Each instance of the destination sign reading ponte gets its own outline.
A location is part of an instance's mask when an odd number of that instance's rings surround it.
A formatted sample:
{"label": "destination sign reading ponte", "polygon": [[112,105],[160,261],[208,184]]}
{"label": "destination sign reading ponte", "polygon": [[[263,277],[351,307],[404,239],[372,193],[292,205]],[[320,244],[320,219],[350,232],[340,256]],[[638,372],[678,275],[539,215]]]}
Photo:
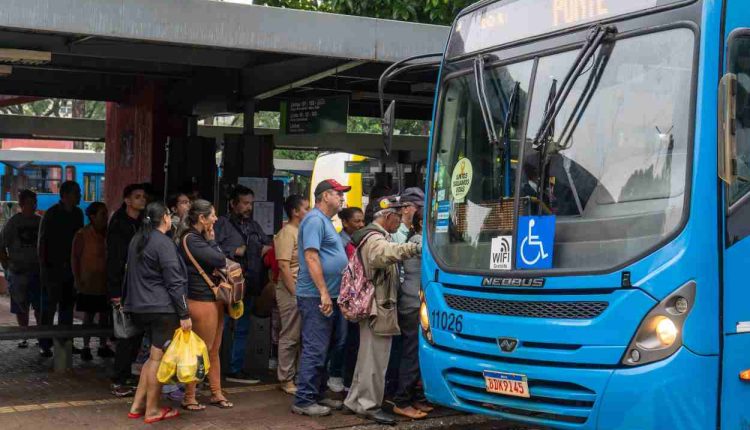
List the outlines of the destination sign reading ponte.
{"label": "destination sign reading ponte", "polygon": [[448,57],[451,58],[497,46],[602,20],[647,10],[675,3],[681,3],[685,0],[524,0],[507,0],[488,4],[462,16],[457,21],[449,42]]}

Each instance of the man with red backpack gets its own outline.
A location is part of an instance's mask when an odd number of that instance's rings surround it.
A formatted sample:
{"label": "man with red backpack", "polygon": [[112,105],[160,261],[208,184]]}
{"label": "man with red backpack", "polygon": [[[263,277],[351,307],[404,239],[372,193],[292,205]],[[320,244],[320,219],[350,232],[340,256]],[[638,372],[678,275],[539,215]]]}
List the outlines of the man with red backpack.
{"label": "man with red backpack", "polygon": [[[421,245],[416,243],[395,244],[391,240],[391,235],[397,231],[401,223],[401,211],[405,204],[400,202],[397,196],[380,198],[375,206],[372,223],[355,233],[352,238],[357,250],[352,258],[360,258],[365,278],[374,289],[369,307],[369,315],[359,322],[360,334],[360,346],[352,385],[344,405],[353,412],[382,424],[395,425],[395,417],[381,409],[385,387],[385,376],[389,359],[392,337],[400,334],[397,309],[397,298],[399,282],[398,264],[421,253]],[[344,298],[344,290],[349,290],[352,285],[344,285],[341,290]]]}

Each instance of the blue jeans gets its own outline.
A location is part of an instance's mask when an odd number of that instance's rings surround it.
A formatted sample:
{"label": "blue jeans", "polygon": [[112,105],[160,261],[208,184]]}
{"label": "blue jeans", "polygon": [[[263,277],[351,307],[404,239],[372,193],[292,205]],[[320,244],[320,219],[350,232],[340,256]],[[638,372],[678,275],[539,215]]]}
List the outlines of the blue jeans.
{"label": "blue jeans", "polygon": [[[328,354],[329,359],[328,366],[328,372],[330,377],[334,377],[343,378],[343,371],[345,356],[348,327],[348,322],[344,317],[337,305],[336,308],[337,312],[331,317],[334,318],[333,329],[334,330]],[[335,303],[337,299],[333,299]]]}
{"label": "blue jeans", "polygon": [[334,298],[333,303],[333,314],[329,317],[324,316],[319,309],[321,302],[320,297],[297,297],[297,303],[301,319],[301,339],[302,347],[297,376],[297,393],[293,404],[299,407],[305,407],[318,402],[324,396],[327,379],[326,365],[332,338],[334,334],[334,328],[343,317]]}
{"label": "blue jeans", "polygon": [[232,328],[231,327],[231,317],[225,316],[223,336],[228,339],[233,338],[232,343],[229,366],[229,373],[237,373],[243,371],[247,344],[247,338],[249,334],[251,323],[251,311],[254,297],[248,296],[243,299],[244,307],[244,313],[238,320],[234,320],[234,332],[233,337],[230,337]]}

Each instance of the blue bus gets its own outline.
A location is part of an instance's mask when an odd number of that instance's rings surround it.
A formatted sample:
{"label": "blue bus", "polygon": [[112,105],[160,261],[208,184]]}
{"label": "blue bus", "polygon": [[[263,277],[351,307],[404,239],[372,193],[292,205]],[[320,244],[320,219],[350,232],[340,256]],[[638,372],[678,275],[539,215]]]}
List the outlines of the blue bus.
{"label": "blue bus", "polygon": [[30,189],[36,192],[38,197],[38,211],[44,212],[59,201],[59,188],[62,182],[69,180],[74,180],[80,184],[82,190],[81,209],[85,211],[86,207],[93,201],[104,201],[104,153],[98,153],[93,151],[29,148],[0,150],[0,174],[2,174],[2,183],[0,201],[15,201],[21,189]]}
{"label": "blue bus", "polygon": [[750,421],[750,284],[744,271],[750,264],[750,11],[747,0],[484,0],[464,10],[455,20],[440,66],[431,137],[424,245],[420,359],[426,395],[433,402],[469,412],[487,414],[530,425],[566,429],[749,429]]}

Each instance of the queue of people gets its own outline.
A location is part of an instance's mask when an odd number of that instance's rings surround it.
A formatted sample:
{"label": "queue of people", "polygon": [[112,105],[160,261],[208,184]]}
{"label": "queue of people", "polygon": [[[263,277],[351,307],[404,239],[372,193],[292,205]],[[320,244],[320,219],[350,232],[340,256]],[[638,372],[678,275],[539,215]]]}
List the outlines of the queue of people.
{"label": "queue of people", "polygon": [[[284,208],[288,221],[272,240],[252,218],[254,195],[252,190],[238,184],[229,197],[229,213],[219,218],[211,202],[192,198],[186,193],[173,194],[165,203],[151,200],[153,194],[144,183],[126,186],[121,207],[107,220],[108,210],[102,202],[87,207],[88,226],[83,227],[83,214],[78,207],[80,188],[74,181],[61,184],[61,201],[41,218],[35,215],[36,195],[26,190],[18,197],[22,211],[5,224],[0,240],[0,262],[7,271],[19,326],[27,323],[32,308],[42,323],[50,324],[57,310],[60,323],[72,322],[74,305],[88,323],[110,324],[111,306],[130,314],[140,334],[116,341],[116,351],[109,349],[109,339],[100,339],[97,356],[114,356],[112,391],[117,396],[136,395],[128,416],[154,422],[177,417],[179,412],[159,405],[162,386],[155,377],[159,362],[176,329],[193,330],[208,346],[210,365],[207,380],[211,394],[207,404],[226,410],[234,406],[222,391],[221,344],[226,338],[230,346],[224,373],[226,381],[249,384],[259,383],[259,376],[246,374],[245,353],[250,326],[250,310],[268,282],[269,251],[279,273],[272,280],[280,320],[276,374],[281,390],[294,397],[291,412],[319,417],[343,409],[386,425],[396,423],[393,413],[413,419],[423,418],[432,410],[420,392],[418,353],[420,267],[423,191],[411,187],[398,196],[384,196],[372,204],[372,222],[365,226],[362,208],[342,208],[347,187],[331,179],[320,182],[314,191],[314,203],[299,195],[288,196]],[[366,275],[375,288],[370,317],[360,322],[346,321],[337,303],[343,272],[351,258],[360,258]],[[236,321],[226,316],[226,305],[217,299],[212,289],[219,279],[213,274],[226,266],[228,259],[240,263],[246,279],[245,315]],[[185,386],[181,409],[192,413],[204,411],[207,406],[199,401],[195,383]],[[386,383],[389,361],[396,362],[397,389],[388,393]],[[131,366],[145,344],[148,357],[136,378]],[[85,361],[93,358],[90,339],[85,339],[80,355]],[[40,340],[42,356],[51,356],[48,340]],[[328,391],[346,393],[344,402],[327,396]],[[394,338],[398,339],[398,356],[389,360]],[[331,219],[338,214],[343,229],[338,233]],[[393,401],[384,404],[386,394]]]}

